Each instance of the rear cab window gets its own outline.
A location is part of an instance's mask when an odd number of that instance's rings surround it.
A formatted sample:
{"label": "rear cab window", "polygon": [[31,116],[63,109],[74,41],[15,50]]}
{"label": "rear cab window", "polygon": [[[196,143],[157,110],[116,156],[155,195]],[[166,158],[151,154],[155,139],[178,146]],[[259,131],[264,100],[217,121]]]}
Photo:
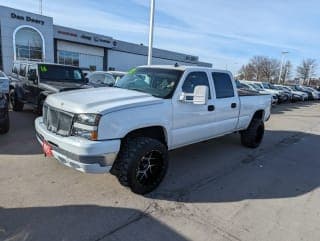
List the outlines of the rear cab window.
{"label": "rear cab window", "polygon": [[235,92],[231,78],[229,74],[225,73],[214,72],[213,74],[212,72],[212,77],[213,79],[215,88],[216,96],[217,99],[230,98],[235,97]]}

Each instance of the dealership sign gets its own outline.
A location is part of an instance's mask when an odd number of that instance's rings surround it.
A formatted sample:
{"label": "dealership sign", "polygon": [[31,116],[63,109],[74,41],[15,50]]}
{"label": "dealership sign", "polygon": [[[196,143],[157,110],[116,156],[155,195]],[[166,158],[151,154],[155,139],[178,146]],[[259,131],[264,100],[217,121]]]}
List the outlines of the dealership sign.
{"label": "dealership sign", "polygon": [[42,20],[36,19],[29,16],[24,16],[18,15],[14,13],[11,13],[11,18],[24,21],[38,24],[43,25],[46,23]]}

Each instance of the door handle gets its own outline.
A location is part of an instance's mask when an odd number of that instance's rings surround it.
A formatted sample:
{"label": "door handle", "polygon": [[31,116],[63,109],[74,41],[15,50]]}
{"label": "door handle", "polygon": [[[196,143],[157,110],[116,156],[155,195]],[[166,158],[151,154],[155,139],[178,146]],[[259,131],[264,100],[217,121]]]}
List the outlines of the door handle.
{"label": "door handle", "polygon": [[215,106],[213,105],[209,105],[208,107],[208,111],[214,111],[215,110]]}
{"label": "door handle", "polygon": [[236,103],[232,103],[231,106],[231,108],[236,108],[237,106],[237,104]]}

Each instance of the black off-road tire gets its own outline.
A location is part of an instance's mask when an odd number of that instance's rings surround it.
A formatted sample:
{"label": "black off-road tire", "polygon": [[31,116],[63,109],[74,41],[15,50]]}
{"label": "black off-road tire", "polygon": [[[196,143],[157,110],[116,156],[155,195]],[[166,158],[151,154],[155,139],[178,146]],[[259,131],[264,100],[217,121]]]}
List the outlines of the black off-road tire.
{"label": "black off-road tire", "polygon": [[[128,138],[123,141],[116,163],[114,165],[112,173],[117,176],[118,180],[122,185],[127,186],[135,193],[140,194],[146,194],[156,189],[163,179],[166,173],[168,166],[168,152],[167,148],[164,144],[157,140],[151,138],[145,137],[137,137],[135,138]],[[153,169],[154,176],[156,177],[150,179],[148,183],[142,183],[141,178],[139,182],[138,174],[141,167],[146,157],[152,157],[154,154],[157,158],[153,159],[159,159],[159,165],[155,165],[156,169]],[[150,164],[150,158],[149,161]]]}
{"label": "black off-road tire", "polygon": [[10,102],[11,104],[12,110],[18,112],[22,111],[24,106],[24,103],[18,100],[17,96],[14,89],[11,89],[9,94],[10,98]]}
{"label": "black off-road tire", "polygon": [[0,126],[0,134],[5,134],[9,131],[10,127],[9,113],[6,113],[6,118],[4,123],[3,126]]}
{"label": "black off-road tire", "polygon": [[262,120],[258,119],[253,119],[249,126],[246,130],[240,132],[241,136],[241,142],[243,146],[250,148],[258,148],[261,143],[263,139],[265,127],[264,129],[264,123]]}
{"label": "black off-road tire", "polygon": [[43,114],[43,107],[45,100],[45,98],[44,97],[40,97],[39,102],[38,100],[37,110],[37,114],[40,116],[44,115]]}

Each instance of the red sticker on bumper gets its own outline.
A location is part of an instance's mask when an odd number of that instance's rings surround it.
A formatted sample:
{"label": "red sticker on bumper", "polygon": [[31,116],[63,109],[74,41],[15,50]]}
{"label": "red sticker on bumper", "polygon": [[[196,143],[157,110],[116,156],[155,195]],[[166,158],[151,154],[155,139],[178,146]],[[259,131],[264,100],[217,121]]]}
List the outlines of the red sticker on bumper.
{"label": "red sticker on bumper", "polygon": [[52,157],[53,155],[52,151],[52,147],[45,141],[44,140],[42,147],[44,154],[46,157]]}

